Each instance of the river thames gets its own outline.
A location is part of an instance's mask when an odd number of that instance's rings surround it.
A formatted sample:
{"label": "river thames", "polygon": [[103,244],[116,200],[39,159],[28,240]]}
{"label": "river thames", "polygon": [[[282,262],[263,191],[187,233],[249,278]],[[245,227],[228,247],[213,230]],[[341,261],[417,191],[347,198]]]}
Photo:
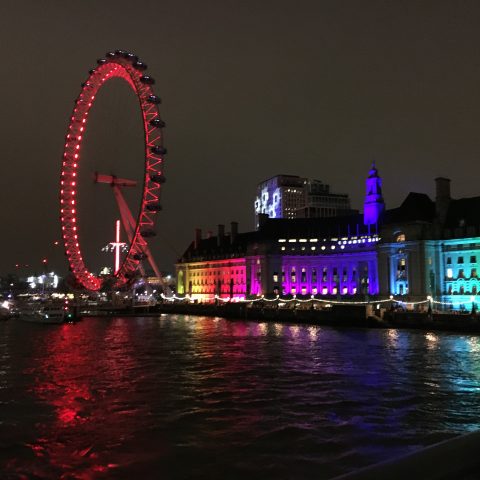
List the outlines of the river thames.
{"label": "river thames", "polygon": [[365,465],[391,458],[480,427],[480,336],[401,330],[336,329],[323,327],[232,321],[217,318],[170,315],[155,317],[91,318],[60,326],[38,325],[12,320],[0,323],[0,470],[4,479],[29,478],[56,478],[269,479],[327,479]]}

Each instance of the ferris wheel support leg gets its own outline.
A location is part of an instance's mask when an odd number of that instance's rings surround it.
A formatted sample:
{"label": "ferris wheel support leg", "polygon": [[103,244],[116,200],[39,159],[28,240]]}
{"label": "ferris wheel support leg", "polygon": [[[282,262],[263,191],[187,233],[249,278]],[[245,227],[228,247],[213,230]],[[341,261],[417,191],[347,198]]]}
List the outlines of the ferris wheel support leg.
{"label": "ferris wheel support leg", "polygon": [[[122,220],[123,225],[130,243],[132,242],[134,231],[136,224],[135,220],[121,191],[119,185],[112,185],[113,189]],[[143,252],[147,257],[147,259],[156,276],[163,281],[162,276],[155,262],[147,244],[141,246]],[[140,263],[140,270],[143,276],[146,276],[142,265]]]}

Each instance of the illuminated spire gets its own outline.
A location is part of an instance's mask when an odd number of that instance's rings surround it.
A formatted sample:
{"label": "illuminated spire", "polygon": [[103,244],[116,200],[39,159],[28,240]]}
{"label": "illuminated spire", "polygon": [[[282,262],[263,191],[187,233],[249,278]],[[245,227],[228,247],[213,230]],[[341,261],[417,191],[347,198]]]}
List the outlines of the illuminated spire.
{"label": "illuminated spire", "polygon": [[385,203],[382,194],[382,181],[378,174],[378,171],[375,165],[375,161],[373,161],[368,177],[366,180],[366,195],[364,203],[364,224],[367,225],[377,224],[385,208]]}

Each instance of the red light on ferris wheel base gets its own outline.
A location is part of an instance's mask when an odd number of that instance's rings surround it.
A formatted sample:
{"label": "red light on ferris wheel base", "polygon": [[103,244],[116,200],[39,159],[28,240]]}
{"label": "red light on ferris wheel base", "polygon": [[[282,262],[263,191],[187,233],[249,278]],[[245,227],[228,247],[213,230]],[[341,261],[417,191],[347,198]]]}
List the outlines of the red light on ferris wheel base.
{"label": "red light on ferris wheel base", "polygon": [[[147,247],[146,241],[141,234],[154,226],[154,219],[159,209],[152,209],[152,197],[158,203],[161,184],[151,179],[163,177],[163,157],[166,153],[162,141],[162,129],[166,125],[159,117],[158,107],[160,100],[153,92],[152,87],[154,80],[143,73],[147,66],[133,54],[125,56],[115,53],[97,61],[98,66],[90,72],[88,79],[82,85],[82,89],[76,101],[67,131],[65,149],[62,158],[62,162],[60,202],[63,213],[72,213],[67,215],[61,215],[61,222],[65,251],[70,265],[70,269],[78,282],[89,290],[97,290],[101,288],[103,280],[92,274],[85,266],[76,234],[78,222],[74,215],[76,210],[76,201],[72,198],[76,193],[76,178],[81,156],[81,147],[90,109],[98,91],[111,78],[117,77],[125,80],[139,97],[144,126],[144,139],[146,155],[145,160],[144,185],[141,206],[130,247],[120,266],[119,253],[115,265],[115,287],[119,287],[135,276],[139,261]],[[120,243],[118,234],[115,243]]]}

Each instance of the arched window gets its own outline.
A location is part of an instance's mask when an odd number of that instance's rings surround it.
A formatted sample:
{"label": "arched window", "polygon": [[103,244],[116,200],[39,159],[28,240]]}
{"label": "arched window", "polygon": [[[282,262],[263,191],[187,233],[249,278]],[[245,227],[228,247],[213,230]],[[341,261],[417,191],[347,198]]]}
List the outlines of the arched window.
{"label": "arched window", "polygon": [[405,234],[401,232],[396,232],[395,235],[395,241],[398,242],[405,242],[406,240]]}

